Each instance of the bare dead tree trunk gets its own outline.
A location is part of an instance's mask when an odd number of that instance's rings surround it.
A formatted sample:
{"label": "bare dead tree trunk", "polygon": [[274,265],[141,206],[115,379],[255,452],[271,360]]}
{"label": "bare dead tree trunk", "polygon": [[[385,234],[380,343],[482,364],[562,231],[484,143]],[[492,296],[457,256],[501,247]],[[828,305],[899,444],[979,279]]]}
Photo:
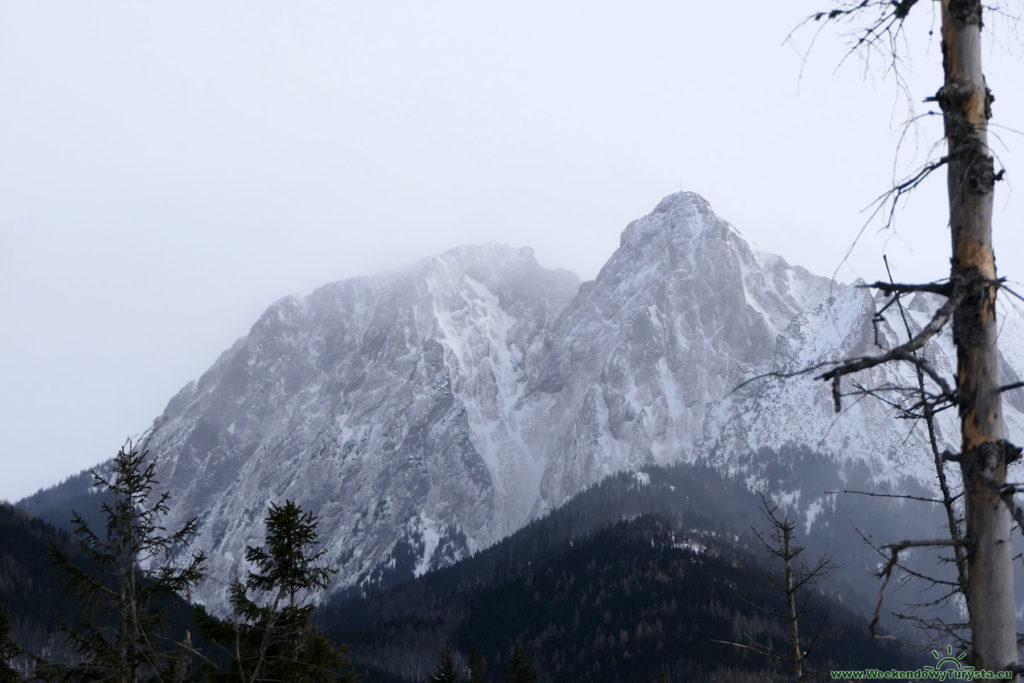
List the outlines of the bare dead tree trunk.
{"label": "bare dead tree trunk", "polygon": [[[1010,521],[1016,520],[1024,530],[1024,513],[1012,500],[1018,488],[1006,486],[1007,467],[1022,452],[1004,440],[995,303],[999,285],[992,244],[993,189],[1004,171],[997,172],[987,139],[993,97],[986,84],[981,61],[982,0],[936,0],[941,12],[944,83],[933,98],[943,110],[947,155],[928,163],[907,179],[894,185],[877,200],[879,210],[889,205],[889,227],[899,200],[936,170],[946,165],[952,252],[950,284],[903,285],[878,283],[874,286],[890,294],[930,291],[948,298],[929,324],[905,343],[876,356],[853,358],[840,362],[818,378],[832,382],[836,410],[840,409],[840,377],[891,362],[909,362],[918,370],[923,416],[927,421],[950,532],[949,540],[908,541],[884,546],[890,557],[880,575],[887,583],[903,549],[926,546],[953,547],[958,573],[957,587],[965,596],[971,634],[972,665],[983,670],[1014,670],[1019,681]],[[807,21],[837,21],[878,13],[856,35],[852,49],[891,50],[892,69],[898,64],[895,48],[906,17],[919,0],[841,0],[833,10],[813,13]],[[957,357],[955,391],[918,352],[951,318]],[[946,403],[958,406],[961,429],[960,455],[939,455],[930,420],[935,408]],[[963,487],[965,533],[960,537],[941,466],[950,459],[960,465]],[[925,395],[922,376],[926,376],[942,391],[931,398]]]}
{"label": "bare dead tree trunk", "polygon": [[783,594],[786,602],[785,612],[751,602],[742,596],[737,595],[743,602],[786,622],[788,633],[788,648],[777,651],[769,643],[761,644],[756,642],[752,634],[744,634],[748,642],[744,643],[716,640],[711,641],[732,646],[781,661],[792,665],[794,683],[800,683],[805,680],[805,669],[813,673],[813,669],[808,663],[808,659],[824,629],[826,621],[821,622],[806,648],[802,647],[800,640],[799,620],[804,614],[808,605],[807,597],[799,594],[827,578],[834,571],[834,566],[826,555],[810,566],[799,566],[797,559],[806,549],[796,542],[795,525],[787,515],[781,519],[778,514],[779,506],[771,502],[762,491],[761,496],[763,512],[770,523],[770,529],[763,532],[753,528],[751,530],[770,555],[783,561],[783,577],[781,581],[775,576],[759,576],[760,581],[770,588]]}
{"label": "bare dead tree trunk", "polygon": [[965,492],[965,509],[968,550],[970,619],[976,666],[994,671],[1016,667],[1017,661],[1015,610],[1010,534],[1010,511],[1001,499],[1000,490],[1005,483],[1009,449],[1004,448],[998,361],[995,300],[998,287],[992,243],[993,186],[997,178],[986,137],[992,97],[985,84],[981,61],[982,6],[979,0],[942,0],[942,44],[945,81],[935,98],[943,109],[948,151],[948,186],[953,257],[951,279],[954,299],[960,299],[952,320],[958,359],[957,392],[961,422],[961,468]]}
{"label": "bare dead tree trunk", "polygon": [[803,656],[800,644],[798,625],[798,613],[796,601],[796,590],[792,562],[795,555],[791,547],[794,527],[787,515],[781,527],[785,576],[785,591],[787,599],[790,644],[793,667],[793,680],[798,683],[803,680]]}

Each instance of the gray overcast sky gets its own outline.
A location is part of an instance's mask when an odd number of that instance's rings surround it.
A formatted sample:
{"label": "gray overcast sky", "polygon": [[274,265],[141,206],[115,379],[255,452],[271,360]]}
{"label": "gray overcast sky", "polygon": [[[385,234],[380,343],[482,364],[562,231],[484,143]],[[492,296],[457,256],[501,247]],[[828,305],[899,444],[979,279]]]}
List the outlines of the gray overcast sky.
{"label": "gray overcast sky", "polygon": [[[328,282],[401,265],[462,243],[495,242],[533,246],[542,265],[566,267],[590,279],[615,248],[625,223],[646,213],[666,194],[683,189],[699,191],[752,241],[814,271],[847,280],[880,277],[881,253],[888,253],[901,280],[942,278],[949,262],[941,177],[914,198],[893,234],[870,227],[845,266],[841,259],[867,217],[861,211],[893,176],[895,147],[907,110],[882,60],[853,58],[837,69],[847,43],[837,30],[824,29],[805,65],[802,58],[816,27],[797,32],[794,46],[782,43],[801,18],[829,1],[721,3],[681,0],[616,2],[456,1],[80,0],[0,0],[0,498],[16,499],[112,455],[126,436],[143,431],[180,387],[203,372],[275,299]],[[1009,173],[995,200],[1001,273],[1024,280],[1023,137],[999,127],[995,149]],[[1019,29],[993,17],[987,65],[999,125],[1024,129],[1024,70]],[[914,58],[903,67],[918,103],[939,85],[939,49],[926,35],[938,20],[922,5],[909,28]],[[896,173],[906,173],[939,148],[939,120],[931,116],[905,138]]]}

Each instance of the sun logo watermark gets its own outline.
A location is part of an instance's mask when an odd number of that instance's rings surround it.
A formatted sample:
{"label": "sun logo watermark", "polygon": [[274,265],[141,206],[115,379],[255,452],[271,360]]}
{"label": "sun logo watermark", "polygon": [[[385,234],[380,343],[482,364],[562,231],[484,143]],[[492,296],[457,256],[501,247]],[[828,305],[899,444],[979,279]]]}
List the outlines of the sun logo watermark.
{"label": "sun logo watermark", "polygon": [[962,662],[968,657],[966,653],[955,654],[952,645],[946,647],[945,653],[935,650],[930,651],[937,662],[933,665],[926,665],[916,670],[881,669],[871,668],[855,671],[831,671],[831,680],[848,681],[873,680],[936,681],[978,680],[1011,680],[1014,674],[1010,671],[991,671],[975,668]]}
{"label": "sun logo watermark", "polygon": [[[953,654],[953,649],[952,645],[947,645],[945,656],[936,650],[932,650],[931,653],[937,661],[934,666],[928,665],[921,667],[927,671],[936,671],[940,670],[951,671],[974,671],[975,667],[961,664],[966,657],[968,653],[962,652],[955,656]],[[962,677],[967,680],[971,680],[972,676],[968,675]],[[945,666],[942,665],[949,664],[955,665],[953,667]],[[958,677],[953,676],[954,680]]]}

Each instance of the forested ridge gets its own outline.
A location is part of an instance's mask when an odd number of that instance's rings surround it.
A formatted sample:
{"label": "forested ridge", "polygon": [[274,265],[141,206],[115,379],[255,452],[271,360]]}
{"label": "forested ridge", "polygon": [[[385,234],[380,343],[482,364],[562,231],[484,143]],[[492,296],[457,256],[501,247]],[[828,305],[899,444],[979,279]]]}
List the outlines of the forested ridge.
{"label": "forested ridge", "polygon": [[[757,576],[773,570],[757,554],[746,522],[757,518],[755,495],[705,466],[679,465],[610,477],[498,544],[466,560],[406,583],[339,593],[311,615],[315,626],[335,643],[347,643],[355,668],[367,681],[427,681],[450,642],[455,667],[465,673],[471,651],[481,657],[486,669],[477,680],[503,681],[517,647],[541,681],[582,680],[633,681],[676,680],[761,680],[782,675],[783,669],[772,661],[713,640],[738,641],[746,634],[782,643],[786,626],[751,605],[773,605],[781,598],[765,587]],[[50,556],[50,538],[73,557],[77,557],[72,537],[10,506],[3,506],[0,527],[3,552],[0,564],[0,600],[13,617],[15,641],[27,651],[68,660],[75,657],[62,643],[57,622],[75,623],[77,608],[64,592],[61,572]],[[820,668],[911,664],[906,653],[869,639],[863,616],[818,594],[806,619],[815,626],[828,614],[828,627],[811,663]],[[191,670],[200,677],[213,671],[202,659],[227,664],[196,623],[186,602],[166,607],[164,633],[194,633]],[[733,502],[723,514],[707,514],[714,501],[726,495]],[[16,661],[26,671],[28,658]]]}
{"label": "forested ridge", "polygon": [[[521,644],[543,681],[594,680],[610,681],[701,680],[777,680],[786,675],[780,664],[713,640],[735,641],[748,634],[775,644],[785,642],[785,623],[766,614],[756,606],[779,609],[781,596],[764,586],[758,575],[772,571],[750,552],[739,550],[734,535],[714,531],[709,519],[677,511],[670,522],[667,514],[647,513],[597,528],[561,545],[549,542],[573,524],[558,514],[537,522],[479,556],[388,590],[337,597],[321,610],[320,619],[327,632],[351,645],[354,658],[368,668],[388,671],[383,680],[423,681],[437,662],[444,644],[449,641],[463,665],[474,649],[489,663],[485,680],[501,681],[509,662],[511,642]],[[823,595],[815,595],[805,622],[814,627],[829,618],[813,662],[819,670],[865,666],[912,668],[913,656],[890,644],[872,641],[864,617]],[[593,504],[602,499],[590,493]]]}
{"label": "forested ridge", "polygon": [[[56,630],[57,623],[73,621],[77,610],[61,589],[63,578],[61,572],[54,564],[50,551],[51,543],[74,555],[74,546],[69,534],[6,503],[0,503],[0,605],[11,616],[11,631],[13,639],[25,650],[60,657],[65,652]],[[19,663],[25,665],[21,657]]]}

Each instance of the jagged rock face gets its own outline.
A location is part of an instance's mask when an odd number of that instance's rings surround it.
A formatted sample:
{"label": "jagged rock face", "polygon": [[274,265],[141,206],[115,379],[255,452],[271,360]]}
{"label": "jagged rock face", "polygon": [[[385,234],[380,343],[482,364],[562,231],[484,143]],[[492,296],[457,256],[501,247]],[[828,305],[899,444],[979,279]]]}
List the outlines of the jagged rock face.
{"label": "jagged rock face", "polygon": [[622,236],[621,245],[592,284],[585,285],[560,319],[552,335],[556,341],[537,380],[538,391],[556,392],[550,412],[561,419],[543,441],[549,454],[541,504],[558,506],[583,487],[614,471],[693,456],[704,437],[707,408],[715,404],[754,367],[772,357],[778,335],[798,313],[826,299],[831,282],[752,248],[730,225],[715,215],[704,199],[690,192],[666,197],[651,214],[628,225]]}
{"label": "jagged rock face", "polygon": [[[898,487],[909,478],[927,485],[934,476],[923,430],[895,420],[882,402],[848,397],[843,414],[834,414],[830,389],[809,375],[736,387],[745,379],[771,371],[791,372],[826,361],[865,354],[907,338],[895,306],[874,326],[876,303],[867,290],[831,282],[755,249],[694,193],[677,193],[662,200],[651,214],[628,225],[618,248],[595,280],[580,286],[572,274],[540,268],[530,251],[495,246],[458,248],[397,273],[325,285],[307,297],[279,300],[209,371],[171,400],[150,441],[162,483],[173,492],[171,526],[197,514],[201,522],[194,545],[209,552],[211,577],[197,597],[215,606],[224,604],[224,584],[244,570],[244,547],[261,542],[267,503],[290,499],[317,513],[329,563],[339,570],[335,587],[402,577],[440,567],[494,542],[613,472],[701,458],[756,487],[772,478],[752,453],[812,450],[835,463],[840,475]],[[805,534],[833,500],[794,479],[791,490],[773,492],[802,515]],[[864,386],[915,386],[912,369],[888,366],[864,375]],[[935,303],[920,295],[905,302],[912,334],[926,324]],[[928,344],[934,367],[951,376],[955,365],[947,338]],[[1011,440],[1024,425],[1024,401],[1013,398],[1004,411]],[[949,410],[939,426],[941,439],[955,444],[957,433]]]}
{"label": "jagged rock face", "polygon": [[[239,569],[245,546],[262,541],[262,521],[268,501],[294,500],[320,515],[320,536],[328,542],[328,557],[345,584],[422,571],[450,562],[524,523],[535,493],[522,490],[537,478],[531,455],[516,438],[516,414],[511,408],[525,384],[526,359],[578,286],[570,273],[540,269],[529,250],[481,247],[454,250],[400,273],[327,285],[304,299],[290,297],[273,304],[244,339],[223,355],[211,370],[172,399],[151,440],[150,449],[159,458],[161,482],[175,493],[172,524],[198,513],[201,523],[195,546],[209,549],[211,574],[222,581]],[[216,604],[220,590],[213,582],[198,597]]]}

